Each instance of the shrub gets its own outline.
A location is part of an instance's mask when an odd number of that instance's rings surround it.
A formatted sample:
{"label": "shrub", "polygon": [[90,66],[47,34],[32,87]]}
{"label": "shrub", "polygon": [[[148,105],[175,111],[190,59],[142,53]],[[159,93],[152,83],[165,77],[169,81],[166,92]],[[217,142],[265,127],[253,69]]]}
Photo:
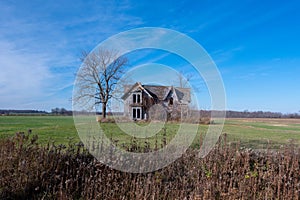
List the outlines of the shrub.
{"label": "shrub", "polygon": [[15,137],[8,139],[1,139],[0,144],[0,199],[7,199],[137,199],[299,199],[300,189],[300,177],[299,173],[300,151],[292,144],[278,152],[267,151],[261,152],[249,149],[240,149],[239,145],[229,146],[224,142],[226,138],[221,138],[219,142],[209,155],[202,159],[198,158],[199,149],[188,149],[184,155],[169,166],[155,172],[139,174],[126,173],[111,169],[98,162],[85,150],[82,143],[74,144],[70,143],[68,146],[51,144],[44,146],[39,145],[37,136],[32,136],[22,133],[17,133]]}

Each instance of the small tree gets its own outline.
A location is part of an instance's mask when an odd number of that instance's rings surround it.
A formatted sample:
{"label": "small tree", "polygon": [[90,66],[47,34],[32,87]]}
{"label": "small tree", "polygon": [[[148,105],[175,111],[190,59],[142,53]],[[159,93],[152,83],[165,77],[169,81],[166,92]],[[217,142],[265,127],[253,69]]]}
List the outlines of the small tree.
{"label": "small tree", "polygon": [[127,58],[123,56],[119,57],[117,51],[109,50],[98,49],[89,54],[85,52],[82,53],[82,57],[81,59],[83,63],[81,68],[77,75],[77,85],[79,88],[75,96],[75,101],[79,101],[83,99],[90,101],[92,98],[94,101],[94,105],[98,105],[101,104],[102,108],[102,118],[106,118],[107,106],[110,99],[114,97],[114,93],[113,92],[118,81],[121,77],[124,71],[124,67],[128,62]]}

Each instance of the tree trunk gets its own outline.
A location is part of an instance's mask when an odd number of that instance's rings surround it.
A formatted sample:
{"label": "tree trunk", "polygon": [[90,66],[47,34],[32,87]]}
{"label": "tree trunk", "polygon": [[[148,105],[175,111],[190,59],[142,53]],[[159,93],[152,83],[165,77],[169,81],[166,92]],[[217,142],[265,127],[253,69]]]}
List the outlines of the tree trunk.
{"label": "tree trunk", "polygon": [[106,117],[106,104],[104,103],[102,103],[102,118],[105,119]]}

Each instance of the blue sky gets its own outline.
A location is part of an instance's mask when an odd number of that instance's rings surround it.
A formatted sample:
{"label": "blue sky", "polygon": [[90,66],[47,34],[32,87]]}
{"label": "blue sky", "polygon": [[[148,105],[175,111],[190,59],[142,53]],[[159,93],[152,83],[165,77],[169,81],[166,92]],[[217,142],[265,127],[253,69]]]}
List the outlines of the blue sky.
{"label": "blue sky", "polygon": [[[192,38],[202,45],[215,62],[223,78],[227,96],[227,110],[253,110],[276,111],[287,113],[300,111],[300,26],[299,1],[184,1],[177,2],[172,1],[84,1],[0,1],[0,109],[30,109],[49,110],[55,107],[64,107],[71,110],[71,99],[74,79],[77,71],[81,64],[79,59],[82,50],[90,51],[102,41],[113,35],[133,28],[146,27],[160,27],[172,29],[183,33]],[[199,92],[198,98],[206,98],[204,92]],[[207,102],[201,108],[209,109]]]}

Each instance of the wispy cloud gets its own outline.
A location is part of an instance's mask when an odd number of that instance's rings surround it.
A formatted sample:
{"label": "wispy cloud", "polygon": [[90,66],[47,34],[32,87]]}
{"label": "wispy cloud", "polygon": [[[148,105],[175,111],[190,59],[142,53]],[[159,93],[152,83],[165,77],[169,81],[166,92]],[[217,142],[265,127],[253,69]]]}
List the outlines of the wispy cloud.
{"label": "wispy cloud", "polygon": [[0,46],[2,47],[0,50],[0,66],[1,70],[0,77],[0,86],[1,84],[0,97],[1,95],[0,105],[6,107],[15,107],[24,102],[29,101],[35,98],[44,93],[43,88],[47,85],[44,81],[50,78],[51,74],[48,69],[46,65],[46,61],[43,57],[43,55],[39,55],[27,54],[14,48],[14,45],[6,42],[0,41]]}
{"label": "wispy cloud", "polygon": [[83,2],[79,2],[65,5],[66,1],[59,4],[51,3],[41,3],[32,2],[30,6],[21,2],[17,3],[1,2],[0,7],[1,16],[0,19],[0,88],[0,108],[29,108],[50,109],[49,105],[60,102],[63,106],[70,108],[70,101],[74,76],[80,64],[79,58],[81,50],[90,50],[94,47],[102,40],[111,35],[129,27],[139,25],[143,23],[141,19],[137,17],[128,15],[124,11],[131,8],[131,4],[127,2],[118,3],[116,2]]}
{"label": "wispy cloud", "polygon": [[219,64],[226,61],[231,60],[236,56],[236,54],[244,50],[244,47],[240,46],[239,46],[237,47],[236,47],[228,49],[219,49],[214,51],[209,55],[215,60],[213,61],[217,64]]}

